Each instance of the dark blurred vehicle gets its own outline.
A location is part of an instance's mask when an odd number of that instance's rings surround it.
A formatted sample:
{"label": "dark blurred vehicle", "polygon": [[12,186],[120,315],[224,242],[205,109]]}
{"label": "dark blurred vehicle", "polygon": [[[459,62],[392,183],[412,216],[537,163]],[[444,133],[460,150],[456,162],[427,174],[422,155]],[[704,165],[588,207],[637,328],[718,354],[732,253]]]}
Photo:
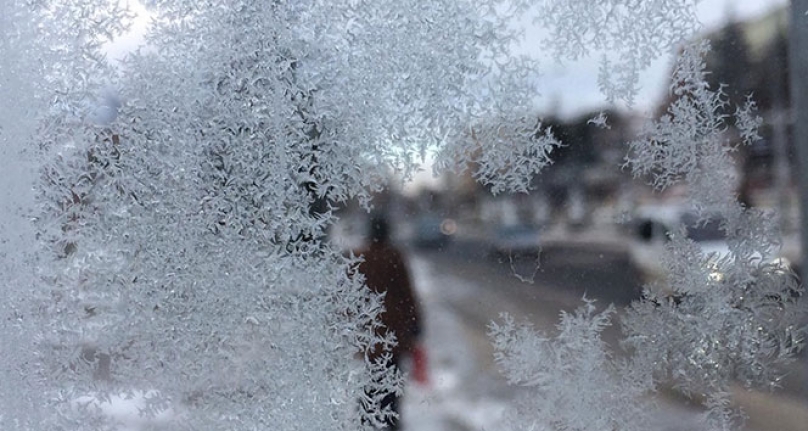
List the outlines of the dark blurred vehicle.
{"label": "dark blurred vehicle", "polygon": [[413,242],[416,247],[421,248],[440,248],[444,247],[449,243],[451,238],[455,233],[457,229],[455,221],[449,218],[443,218],[436,215],[425,215],[417,218],[415,222],[413,237]]}
{"label": "dark blurred vehicle", "polygon": [[490,241],[490,250],[492,255],[496,257],[519,256],[538,256],[541,247],[540,236],[540,230],[536,226],[521,224],[501,226],[495,230]]}
{"label": "dark blurred vehicle", "polygon": [[[670,294],[661,282],[668,276],[664,265],[665,247],[669,240],[669,236],[680,228],[684,228],[687,235],[700,249],[704,254],[711,257],[709,265],[714,261],[718,261],[729,253],[729,247],[726,241],[726,236],[721,227],[721,219],[712,219],[704,223],[698,223],[699,219],[689,212],[687,207],[683,205],[649,205],[638,208],[634,217],[634,234],[629,246],[629,258],[633,266],[639,273],[642,283],[647,286],[653,286],[662,289],[662,294]],[[716,273],[713,277],[720,277]]]}
{"label": "dark blurred vehicle", "polygon": [[[719,217],[701,219],[683,206],[649,205],[638,209],[635,216],[634,229],[635,233],[629,245],[629,258],[633,268],[637,270],[643,284],[663,296],[669,296],[673,294],[665,282],[668,274],[664,264],[665,248],[670,239],[670,235],[682,228],[689,239],[696,245],[706,258],[704,263],[709,281],[723,281],[725,276],[720,267],[720,262],[730,254],[730,249],[725,231],[722,227],[724,220]],[[780,255],[781,251],[774,251],[773,255],[758,255],[754,256],[760,266],[758,275],[761,283],[772,284],[775,279],[781,280],[777,286],[788,284],[793,270],[788,259]]]}

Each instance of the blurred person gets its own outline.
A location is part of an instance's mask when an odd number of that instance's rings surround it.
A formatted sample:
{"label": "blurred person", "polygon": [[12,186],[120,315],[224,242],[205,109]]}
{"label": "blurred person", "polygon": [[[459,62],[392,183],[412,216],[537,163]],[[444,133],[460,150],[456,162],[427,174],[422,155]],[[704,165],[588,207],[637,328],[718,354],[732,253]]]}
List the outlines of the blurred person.
{"label": "blurred person", "polygon": [[[387,364],[391,371],[400,367],[404,360],[414,356],[422,360],[423,351],[419,347],[418,340],[421,334],[421,323],[420,310],[409,272],[403,255],[390,241],[390,224],[383,214],[374,214],[371,218],[369,228],[369,244],[356,254],[364,258],[357,268],[365,277],[367,287],[375,292],[384,294],[384,310],[379,317],[383,325],[380,329],[382,335],[389,331],[395,335],[397,343],[389,352],[391,356]],[[388,430],[398,430],[400,426],[400,410],[399,395],[392,392],[384,396],[381,406],[382,410],[389,406],[396,415],[384,421]],[[378,360],[387,352],[380,345],[370,347],[369,357],[373,360]]]}

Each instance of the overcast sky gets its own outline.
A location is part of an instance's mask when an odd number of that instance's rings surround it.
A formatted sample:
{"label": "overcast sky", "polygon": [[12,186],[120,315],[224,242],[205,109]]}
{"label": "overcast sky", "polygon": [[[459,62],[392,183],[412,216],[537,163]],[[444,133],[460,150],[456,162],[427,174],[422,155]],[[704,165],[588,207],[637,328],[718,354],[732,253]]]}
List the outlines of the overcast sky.
{"label": "overcast sky", "polygon": [[[532,37],[529,33],[526,39],[535,41],[534,45],[537,49],[527,51],[539,58],[543,65],[543,75],[538,79],[540,96],[536,98],[536,103],[542,114],[546,115],[554,111],[562,116],[568,116],[580,114],[605,106],[604,99],[597,87],[598,58],[592,58],[569,64],[563,67],[554,64],[552,58],[542,56],[539,51],[541,37],[537,31]],[[773,9],[787,4],[787,0],[703,0],[698,7],[698,15],[706,32],[719,28],[732,18],[740,22],[764,15]],[[665,93],[668,82],[667,78],[670,68],[671,57],[657,60],[641,77],[641,89],[636,101],[636,107],[640,112],[650,114],[656,104]]]}

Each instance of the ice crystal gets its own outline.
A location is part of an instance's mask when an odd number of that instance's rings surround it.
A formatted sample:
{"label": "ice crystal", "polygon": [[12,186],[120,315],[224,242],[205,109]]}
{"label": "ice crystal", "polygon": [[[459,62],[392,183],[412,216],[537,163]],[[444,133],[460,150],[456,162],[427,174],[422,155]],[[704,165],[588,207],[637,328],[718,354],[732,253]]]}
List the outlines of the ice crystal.
{"label": "ice crystal", "polygon": [[35,214],[36,198],[33,193],[39,159],[37,151],[47,145],[45,135],[54,130],[68,131],[71,119],[81,115],[81,102],[100,82],[107,69],[100,60],[99,45],[125,27],[126,15],[124,10],[103,0],[79,1],[22,1],[11,0],[0,3],[0,121],[0,170],[3,174],[0,211],[0,270],[3,274],[2,287],[5,299],[0,306],[0,318],[4,323],[0,336],[0,342],[4,347],[0,375],[3,387],[0,391],[0,428],[8,430],[46,428],[57,421],[45,399],[56,395],[53,383],[38,373],[41,354],[31,343],[43,330],[38,319],[42,303],[38,302],[40,281],[36,273],[39,264],[35,233],[30,221]]}
{"label": "ice crystal", "polygon": [[562,313],[556,336],[552,337],[537,331],[529,324],[518,324],[508,315],[502,316],[501,321],[492,323],[488,329],[495,348],[495,360],[510,383],[529,388],[530,392],[517,405],[508,425],[514,429],[526,429],[551,430],[555,429],[576,430],[607,429],[646,430],[653,406],[643,397],[651,388],[652,380],[635,370],[628,362],[615,358],[600,335],[608,327],[614,310],[611,306],[597,313],[593,302],[584,298],[585,304],[573,313]]}
{"label": "ice crystal", "polygon": [[472,175],[479,183],[489,186],[493,194],[504,192],[529,192],[533,177],[552,162],[551,156],[553,149],[562,144],[554,137],[550,129],[543,127],[539,120],[526,117],[519,117],[507,121],[512,127],[500,127],[506,120],[497,119],[491,123],[472,125],[458,141],[444,147],[437,164],[439,168],[451,167],[460,172],[470,170]]}
{"label": "ice crystal", "polygon": [[[488,2],[328,2],[313,0],[297,2],[150,2],[153,19],[147,39],[150,48],[130,55],[123,63],[116,86],[124,103],[102,122],[85,100],[106,85],[101,77],[85,77],[87,84],[64,84],[84,95],[72,110],[55,112],[42,120],[40,176],[36,227],[42,246],[40,279],[32,303],[41,329],[35,340],[40,375],[54,384],[47,406],[74,429],[114,426],[103,413],[103,404],[119,394],[148,394],[144,415],[176,412],[170,427],[196,429],[355,429],[375,424],[392,412],[379,409],[382,394],[400,390],[400,375],[360,354],[371,344],[393,345],[394,338],[376,339],[380,301],[353,272],[354,263],[324,241],[336,204],[355,198],[366,204],[397,168],[405,175],[417,168],[417,154],[453,143],[477,145],[464,134],[470,119],[498,119],[478,135],[495,135],[501,144],[490,163],[481,159],[482,180],[509,189],[525,188],[526,179],[547,163],[548,141],[536,138],[537,128],[510,124],[509,113],[524,110],[529,99],[524,62],[505,60],[513,35],[506,22],[480,14]],[[89,49],[98,45],[95,38],[81,39]],[[102,12],[91,12],[91,19],[108,19]],[[516,153],[508,146],[531,143]],[[470,152],[454,147],[460,160]],[[520,135],[520,144],[505,140]]]}
{"label": "ice crystal", "polygon": [[[672,234],[663,260],[668,276],[661,286],[651,289],[644,301],[633,304],[623,323],[627,336],[626,343],[644,363],[653,365],[663,378],[687,392],[708,395],[711,420],[722,430],[733,424],[723,395],[732,381],[739,381],[747,385],[777,386],[781,366],[793,360],[803,341],[804,329],[796,326],[804,312],[800,304],[801,288],[791,270],[774,257],[779,249],[779,236],[772,215],[762,210],[743,207],[736,199],[732,157],[733,145],[727,141],[727,103],[721,88],[709,88],[702,58],[710,47],[704,42],[687,46],[678,59],[673,73],[671,91],[675,98],[664,117],[650,123],[641,137],[632,143],[628,164],[637,176],[651,176],[651,183],[660,190],[682,181],[689,186],[691,203],[703,223],[718,223],[726,234],[728,253],[723,256],[704,254],[681,230]],[[747,144],[757,137],[756,127],[761,123],[752,113],[752,101],[737,109],[737,124],[743,143]]]}
{"label": "ice crystal", "polygon": [[692,37],[700,25],[695,17],[697,0],[653,0],[645,1],[623,0],[600,0],[596,1],[578,0],[523,0],[515,3],[520,7],[531,11],[536,24],[549,31],[549,35],[540,42],[550,50],[558,60],[575,60],[594,54],[601,56],[598,81],[601,91],[609,102],[622,101],[632,104],[638,90],[639,75],[656,59],[671,52],[679,43]]}
{"label": "ice crystal", "polygon": [[[775,258],[780,240],[772,214],[759,209],[745,208],[736,201],[733,156],[736,144],[729,141],[728,103],[722,88],[709,88],[703,57],[709,48],[706,42],[686,45],[673,68],[671,91],[674,98],[665,116],[648,124],[638,139],[631,143],[627,164],[637,177],[649,177],[652,185],[660,190],[681,183],[689,184],[691,202],[699,223],[715,223],[727,234],[728,255],[706,254],[687,236],[685,228],[672,232],[662,261],[667,277],[656,286],[648,286],[644,300],[633,303],[621,321],[630,357],[619,362],[606,353],[600,334],[610,314],[594,315],[591,304],[573,316],[563,315],[555,340],[506,318],[490,327],[498,363],[511,383],[537,388],[538,393],[521,402],[512,420],[516,426],[538,429],[608,429],[613,419],[622,427],[644,429],[643,416],[637,412],[619,416],[659,385],[673,385],[688,394],[703,394],[707,411],[704,419],[711,429],[735,429],[742,421],[742,413],[730,405],[728,393],[730,382],[739,381],[748,386],[777,387],[782,366],[792,361],[803,341],[804,328],[797,326],[805,314],[799,303],[801,290],[793,273]],[[735,114],[741,144],[749,144],[756,138],[760,120],[755,114],[751,99]],[[598,392],[605,387],[627,397],[616,400]],[[575,407],[582,397],[587,400],[584,408]],[[592,400],[581,394],[599,394]],[[607,398],[611,404],[597,404]]]}
{"label": "ice crystal", "polygon": [[[696,29],[692,0],[510,2],[478,0],[229,1],[149,0],[152,19],[145,50],[130,55],[116,73],[104,60],[100,44],[125,29],[129,16],[118,0],[12,1],[0,2],[0,137],[4,178],[16,186],[4,189],[0,238],[6,299],[0,306],[2,346],[21,346],[4,353],[0,376],[0,429],[116,429],[102,409],[115,397],[141,397],[145,417],[172,412],[171,429],[353,429],[372,426],[391,413],[378,408],[382,393],[401,390],[401,375],[361,354],[372,344],[394,345],[395,337],[377,338],[382,299],[370,293],[354,270],[356,262],[323,240],[336,204],[355,198],[366,205],[394,171],[408,178],[425,152],[437,152],[439,168],[465,169],[494,192],[525,191],[561,144],[531,111],[535,63],[510,54],[519,35],[508,20],[532,7],[551,34],[548,45],[561,60],[602,53],[600,84],[608,100],[633,101],[639,72]],[[563,317],[553,338],[507,319],[491,327],[499,363],[510,380],[539,393],[518,408],[513,425],[575,429],[645,429],[643,396],[666,377],[686,390],[709,392],[712,418],[721,426],[731,423],[724,392],[731,378],[751,384],[776,384],[778,365],[788,361],[803,338],[796,326],[798,289],[790,271],[768,258],[779,245],[770,213],[740,207],[735,200],[725,98],[721,89],[706,86],[702,57],[707,48],[698,44],[687,46],[674,71],[672,108],[632,144],[629,164],[636,175],[650,175],[658,189],[686,180],[702,218],[718,217],[729,239],[730,257],[704,256],[682,236],[673,237],[665,262],[672,275],[666,286],[675,295],[651,297],[634,305],[624,323],[633,357],[617,360],[600,339],[614,310],[596,313],[592,304]],[[752,101],[736,109],[736,124],[743,143],[755,140],[759,123]],[[117,117],[99,115],[97,98],[112,81],[122,94]]]}
{"label": "ice crystal", "polygon": [[743,106],[738,106],[735,113],[736,121],[736,126],[740,133],[742,140],[746,145],[761,139],[758,130],[763,123],[762,118],[756,114],[757,105],[750,95]]}
{"label": "ice crystal", "polygon": [[661,190],[683,180],[691,184],[694,191],[703,190],[703,198],[695,200],[709,204],[712,199],[723,199],[723,202],[714,202],[722,206],[734,205],[733,191],[734,186],[730,172],[732,167],[729,155],[731,148],[723,144],[723,133],[726,127],[724,110],[726,103],[722,89],[709,89],[705,79],[706,73],[702,57],[709,49],[709,45],[705,42],[687,46],[677,61],[671,80],[671,92],[676,98],[666,114],[657,121],[648,123],[639,139],[630,143],[632,153],[627,163],[636,177],[650,175],[654,186]]}
{"label": "ice crystal", "polygon": [[587,119],[587,124],[592,124],[599,128],[606,129],[611,129],[611,127],[608,123],[608,118],[605,112],[601,111],[598,115],[588,120]]}

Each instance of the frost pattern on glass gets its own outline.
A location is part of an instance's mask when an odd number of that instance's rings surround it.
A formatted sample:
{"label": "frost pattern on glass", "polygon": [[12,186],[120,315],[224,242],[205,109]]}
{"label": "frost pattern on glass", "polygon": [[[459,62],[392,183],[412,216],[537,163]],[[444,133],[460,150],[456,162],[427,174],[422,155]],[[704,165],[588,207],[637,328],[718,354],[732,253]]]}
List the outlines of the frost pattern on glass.
{"label": "frost pattern on glass", "polygon": [[[401,390],[401,375],[361,354],[369,345],[396,343],[394,338],[377,340],[381,302],[354,272],[355,262],[325,242],[325,232],[334,220],[333,205],[354,198],[369,206],[370,196],[384,187],[390,172],[413,173],[424,153],[451,146],[463,165],[464,145],[478,145],[465,134],[471,119],[485,119],[491,127],[479,131],[479,136],[518,136],[531,145],[514,155],[510,147],[497,148],[479,179],[507,190],[525,188],[525,179],[546,164],[551,141],[537,139],[538,124],[510,124],[511,113],[525,111],[530,96],[525,61],[506,59],[513,34],[506,21],[485,13],[489,2],[352,1],[228,2],[151,1],[154,18],[148,37],[149,49],[128,56],[115,83],[123,103],[114,121],[98,125],[89,105],[44,118],[36,229],[43,247],[41,285],[35,302],[42,331],[36,340],[42,376],[55,384],[47,406],[56,412],[54,421],[78,429],[114,428],[94,402],[77,409],[75,400],[147,395],[144,415],[172,414],[177,429],[359,429],[377,423],[392,412],[378,408],[383,393]],[[101,91],[102,79],[92,76],[82,95],[80,102]]]}
{"label": "frost pattern on glass", "polygon": [[520,398],[509,414],[507,426],[511,429],[543,429],[586,430],[598,429],[649,430],[649,419],[653,413],[653,405],[648,401],[647,394],[652,388],[653,381],[627,361],[615,357],[601,337],[603,330],[611,325],[611,317],[615,311],[613,306],[597,313],[593,302],[584,298],[584,305],[572,313],[562,313],[557,327],[558,333],[553,338],[534,329],[529,323],[518,324],[509,315],[503,315],[501,321],[490,324],[489,331],[495,350],[495,360],[510,384],[527,387],[530,391]]}
{"label": "frost pattern on glass", "polygon": [[700,26],[696,16],[697,0],[649,0],[645,1],[625,0],[521,0],[514,3],[534,17],[534,23],[549,31],[548,36],[540,42],[552,51],[558,61],[575,60],[594,54],[601,56],[598,80],[599,88],[609,102],[623,101],[631,105],[637,93],[640,74],[657,58],[670,54],[679,43],[692,37]]}
{"label": "frost pattern on glass", "polygon": [[[519,36],[507,19],[534,5],[553,36],[549,44],[561,60],[604,52],[600,81],[606,99],[632,101],[639,71],[696,28],[692,0],[523,2],[508,10],[503,1],[224,1],[156,0],[147,2],[156,17],[148,37],[151,49],[131,56],[117,76],[99,52],[100,44],[126,27],[128,13],[113,0],[7,1],[0,3],[0,137],[3,172],[23,172],[2,213],[3,269],[7,300],[0,304],[2,346],[25,346],[3,354],[0,429],[115,429],[94,403],[76,403],[88,398],[106,402],[114,396],[145,396],[145,416],[174,411],[173,429],[355,429],[374,424],[391,411],[379,411],[379,393],[401,389],[401,376],[361,355],[368,345],[396,343],[394,337],[376,340],[381,298],[369,293],[354,270],[356,263],[321,240],[334,218],[331,205],[355,198],[366,204],[394,170],[408,177],[428,151],[437,151],[439,168],[466,169],[495,192],[525,191],[536,173],[549,164],[558,140],[529,111],[533,90],[529,78],[537,65],[524,58],[512,58],[509,49]],[[727,107],[722,91],[704,84],[703,45],[690,45],[677,63],[672,91],[678,96],[667,115],[649,125],[643,137],[632,144],[628,166],[661,189],[684,180],[690,184],[696,208],[705,219],[719,216],[733,251],[726,259],[702,255],[683,234],[674,235],[666,258],[673,297],[651,297],[634,305],[623,322],[632,358],[615,359],[600,338],[613,310],[596,313],[591,304],[562,318],[554,339],[507,319],[491,327],[500,365],[511,380],[543,394],[517,408],[514,424],[590,429],[593,424],[644,429],[641,397],[667,378],[688,391],[708,393],[709,421],[725,428],[737,418],[727,402],[726,387],[731,378],[758,385],[776,385],[778,365],[788,361],[802,341],[796,301],[799,290],[789,270],[762,258],[779,246],[771,215],[735,203],[730,152],[722,137]],[[93,106],[109,80],[119,88],[124,102],[116,119],[100,125]],[[745,143],[756,138],[757,119],[752,101],[736,109],[736,124]]]}
{"label": "frost pattern on glass", "polygon": [[[560,141],[554,137],[550,128],[543,127],[539,119],[522,116],[509,119],[497,119],[472,125],[454,142],[447,144],[440,153],[436,164],[438,169],[450,168],[457,172],[471,171],[472,177],[480,183],[489,187],[494,195],[504,192],[528,192],[535,175],[552,163],[551,157],[553,149],[561,145]],[[503,124],[510,124],[510,127],[502,127]]]}
{"label": "frost pattern on glass", "polygon": [[700,194],[692,198],[698,204],[717,207],[715,211],[727,211],[736,206],[733,162],[729,154],[735,149],[725,141],[727,101],[723,89],[709,89],[707,82],[703,56],[710,49],[707,41],[686,46],[676,63],[672,76],[670,92],[676,98],[666,113],[659,120],[648,123],[638,139],[630,143],[631,154],[627,161],[635,176],[651,176],[653,185],[658,189],[663,189],[682,181],[690,185],[692,192]]}
{"label": "frost pattern on glass", "polygon": [[54,429],[58,419],[51,407],[61,383],[40,373],[43,353],[31,343],[48,332],[40,319],[50,299],[37,271],[44,266],[39,259],[35,230],[30,221],[37,215],[35,188],[40,151],[50,151],[47,135],[54,131],[70,132],[69,122],[84,114],[82,100],[98,86],[107,69],[100,60],[99,45],[126,27],[125,10],[104,0],[76,1],[26,1],[10,0],[0,3],[0,154],[0,170],[3,174],[3,186],[0,192],[0,269],[4,299],[0,307],[0,318],[4,322],[0,337],[0,345],[5,346],[0,371],[0,428],[5,430]]}
{"label": "frost pattern on glass", "polygon": [[[687,394],[702,395],[707,412],[703,418],[709,429],[734,430],[743,422],[743,414],[731,405],[728,386],[736,380],[748,386],[777,387],[783,365],[793,361],[804,340],[805,329],[797,326],[805,314],[799,302],[803,291],[792,271],[775,258],[780,242],[773,215],[760,209],[746,208],[737,202],[732,153],[736,149],[727,137],[729,108],[722,88],[712,89],[706,84],[703,57],[710,47],[705,43],[687,44],[674,66],[671,89],[674,99],[666,115],[648,124],[638,139],[630,143],[626,164],[637,177],[650,177],[650,183],[660,190],[683,182],[689,186],[691,203],[700,223],[717,223],[727,236],[729,255],[705,254],[682,229],[671,233],[663,261],[667,276],[658,286],[648,286],[644,300],[634,302],[620,320],[628,358],[617,360],[606,352],[600,335],[612,309],[594,315],[591,302],[572,316],[562,315],[558,337],[551,338],[507,317],[490,327],[498,361],[510,383],[537,388],[537,392],[519,402],[510,420],[519,429],[609,429],[616,423],[623,429],[647,429],[643,414],[632,412],[625,419],[620,415],[663,385],[672,385]],[[761,123],[751,99],[735,110],[735,124],[743,146],[758,138],[757,128]],[[578,408],[576,402],[591,394],[598,394]]]}
{"label": "frost pattern on glass", "polygon": [[598,115],[588,120],[587,119],[587,124],[592,124],[602,129],[611,129],[611,125],[608,122],[608,117],[605,112],[601,111]]}
{"label": "frost pattern on glass", "polygon": [[[653,368],[661,381],[670,382],[686,392],[707,395],[708,418],[719,429],[730,429],[740,418],[737,412],[731,412],[726,401],[729,384],[737,380],[748,386],[777,387],[782,365],[791,362],[803,343],[806,328],[795,327],[804,314],[799,300],[803,293],[793,273],[778,260],[773,259],[780,245],[780,237],[772,214],[760,209],[746,208],[737,201],[732,152],[736,149],[726,136],[729,107],[722,88],[712,89],[707,84],[703,58],[709,47],[706,42],[688,45],[678,59],[674,68],[671,91],[675,99],[664,116],[649,123],[639,139],[630,143],[631,152],[626,162],[636,176],[647,176],[659,190],[683,182],[688,185],[693,208],[704,223],[718,223],[726,235],[729,251],[726,256],[705,254],[688,236],[685,229],[672,233],[663,260],[668,276],[661,286],[649,290],[645,300],[633,304],[622,323],[626,337],[625,343],[642,362]],[[743,146],[757,138],[757,126],[762,122],[754,113],[754,104],[750,101],[736,109],[736,122]]]}

